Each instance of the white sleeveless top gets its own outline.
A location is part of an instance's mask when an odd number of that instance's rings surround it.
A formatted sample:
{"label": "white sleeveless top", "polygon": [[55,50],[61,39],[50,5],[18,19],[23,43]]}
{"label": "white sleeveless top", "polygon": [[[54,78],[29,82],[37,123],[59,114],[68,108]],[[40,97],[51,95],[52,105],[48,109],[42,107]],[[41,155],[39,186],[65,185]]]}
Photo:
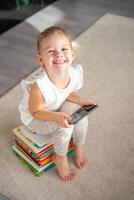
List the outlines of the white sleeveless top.
{"label": "white sleeveless top", "polygon": [[60,89],[55,86],[51,81],[48,76],[45,70],[41,69],[40,69],[39,73],[35,74],[28,80],[24,79],[23,81],[22,79],[22,87],[24,91],[24,95],[20,103],[19,107],[20,115],[22,122],[26,125],[28,125],[33,119],[32,115],[30,113],[28,105],[29,97],[29,84],[32,84],[36,82],[41,93],[45,99],[44,107],[49,110],[55,111],[59,109],[64,102],[71,93],[77,91],[82,87],[83,83],[83,70],[81,65],[76,64],[71,66],[70,65],[69,71],[70,81],[67,87],[63,89]]}

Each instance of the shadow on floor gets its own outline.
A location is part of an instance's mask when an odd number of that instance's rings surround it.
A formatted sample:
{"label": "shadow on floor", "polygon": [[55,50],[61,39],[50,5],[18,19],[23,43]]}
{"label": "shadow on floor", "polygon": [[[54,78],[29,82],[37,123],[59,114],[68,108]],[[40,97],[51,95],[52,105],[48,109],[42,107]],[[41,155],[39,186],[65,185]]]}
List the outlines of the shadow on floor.
{"label": "shadow on floor", "polygon": [[22,20],[12,19],[0,19],[0,34],[1,34],[13,27],[21,22],[22,22]]}

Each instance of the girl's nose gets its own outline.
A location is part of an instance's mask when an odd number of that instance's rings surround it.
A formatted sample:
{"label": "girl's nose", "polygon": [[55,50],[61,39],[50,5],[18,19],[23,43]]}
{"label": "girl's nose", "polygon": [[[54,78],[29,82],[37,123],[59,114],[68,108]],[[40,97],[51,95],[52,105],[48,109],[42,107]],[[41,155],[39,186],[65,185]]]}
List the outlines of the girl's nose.
{"label": "girl's nose", "polygon": [[63,56],[61,52],[56,52],[55,57],[58,58],[62,57]]}

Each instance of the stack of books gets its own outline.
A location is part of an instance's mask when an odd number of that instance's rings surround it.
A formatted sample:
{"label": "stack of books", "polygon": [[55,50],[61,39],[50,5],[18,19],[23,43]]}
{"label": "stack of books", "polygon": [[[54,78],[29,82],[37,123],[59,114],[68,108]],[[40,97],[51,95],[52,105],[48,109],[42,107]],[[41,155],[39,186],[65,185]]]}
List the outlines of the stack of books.
{"label": "stack of books", "polygon": [[[21,125],[13,130],[15,142],[16,144],[12,146],[12,149],[16,156],[33,171],[36,176],[39,176],[43,174],[51,169],[55,167],[55,165],[53,161],[52,162],[52,157],[54,153],[54,151],[52,141],[52,136],[41,135],[34,132],[30,130],[25,126],[23,125]],[[69,146],[67,155],[71,158],[74,154],[73,144],[73,140],[71,139]]]}

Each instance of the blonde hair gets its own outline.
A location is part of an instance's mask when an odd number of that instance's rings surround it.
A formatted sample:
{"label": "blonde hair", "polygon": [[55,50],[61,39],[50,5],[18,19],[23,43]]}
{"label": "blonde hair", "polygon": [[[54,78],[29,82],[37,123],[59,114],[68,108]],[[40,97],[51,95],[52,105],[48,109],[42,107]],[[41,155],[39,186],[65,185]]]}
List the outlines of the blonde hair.
{"label": "blonde hair", "polygon": [[39,33],[39,34],[37,38],[37,49],[39,53],[40,49],[40,48],[42,40],[47,37],[55,33],[58,33],[63,34],[67,37],[70,42],[71,48],[72,46],[71,42],[72,44],[72,39],[70,34],[63,28],[58,26],[52,26],[48,28],[43,31],[44,32]]}

